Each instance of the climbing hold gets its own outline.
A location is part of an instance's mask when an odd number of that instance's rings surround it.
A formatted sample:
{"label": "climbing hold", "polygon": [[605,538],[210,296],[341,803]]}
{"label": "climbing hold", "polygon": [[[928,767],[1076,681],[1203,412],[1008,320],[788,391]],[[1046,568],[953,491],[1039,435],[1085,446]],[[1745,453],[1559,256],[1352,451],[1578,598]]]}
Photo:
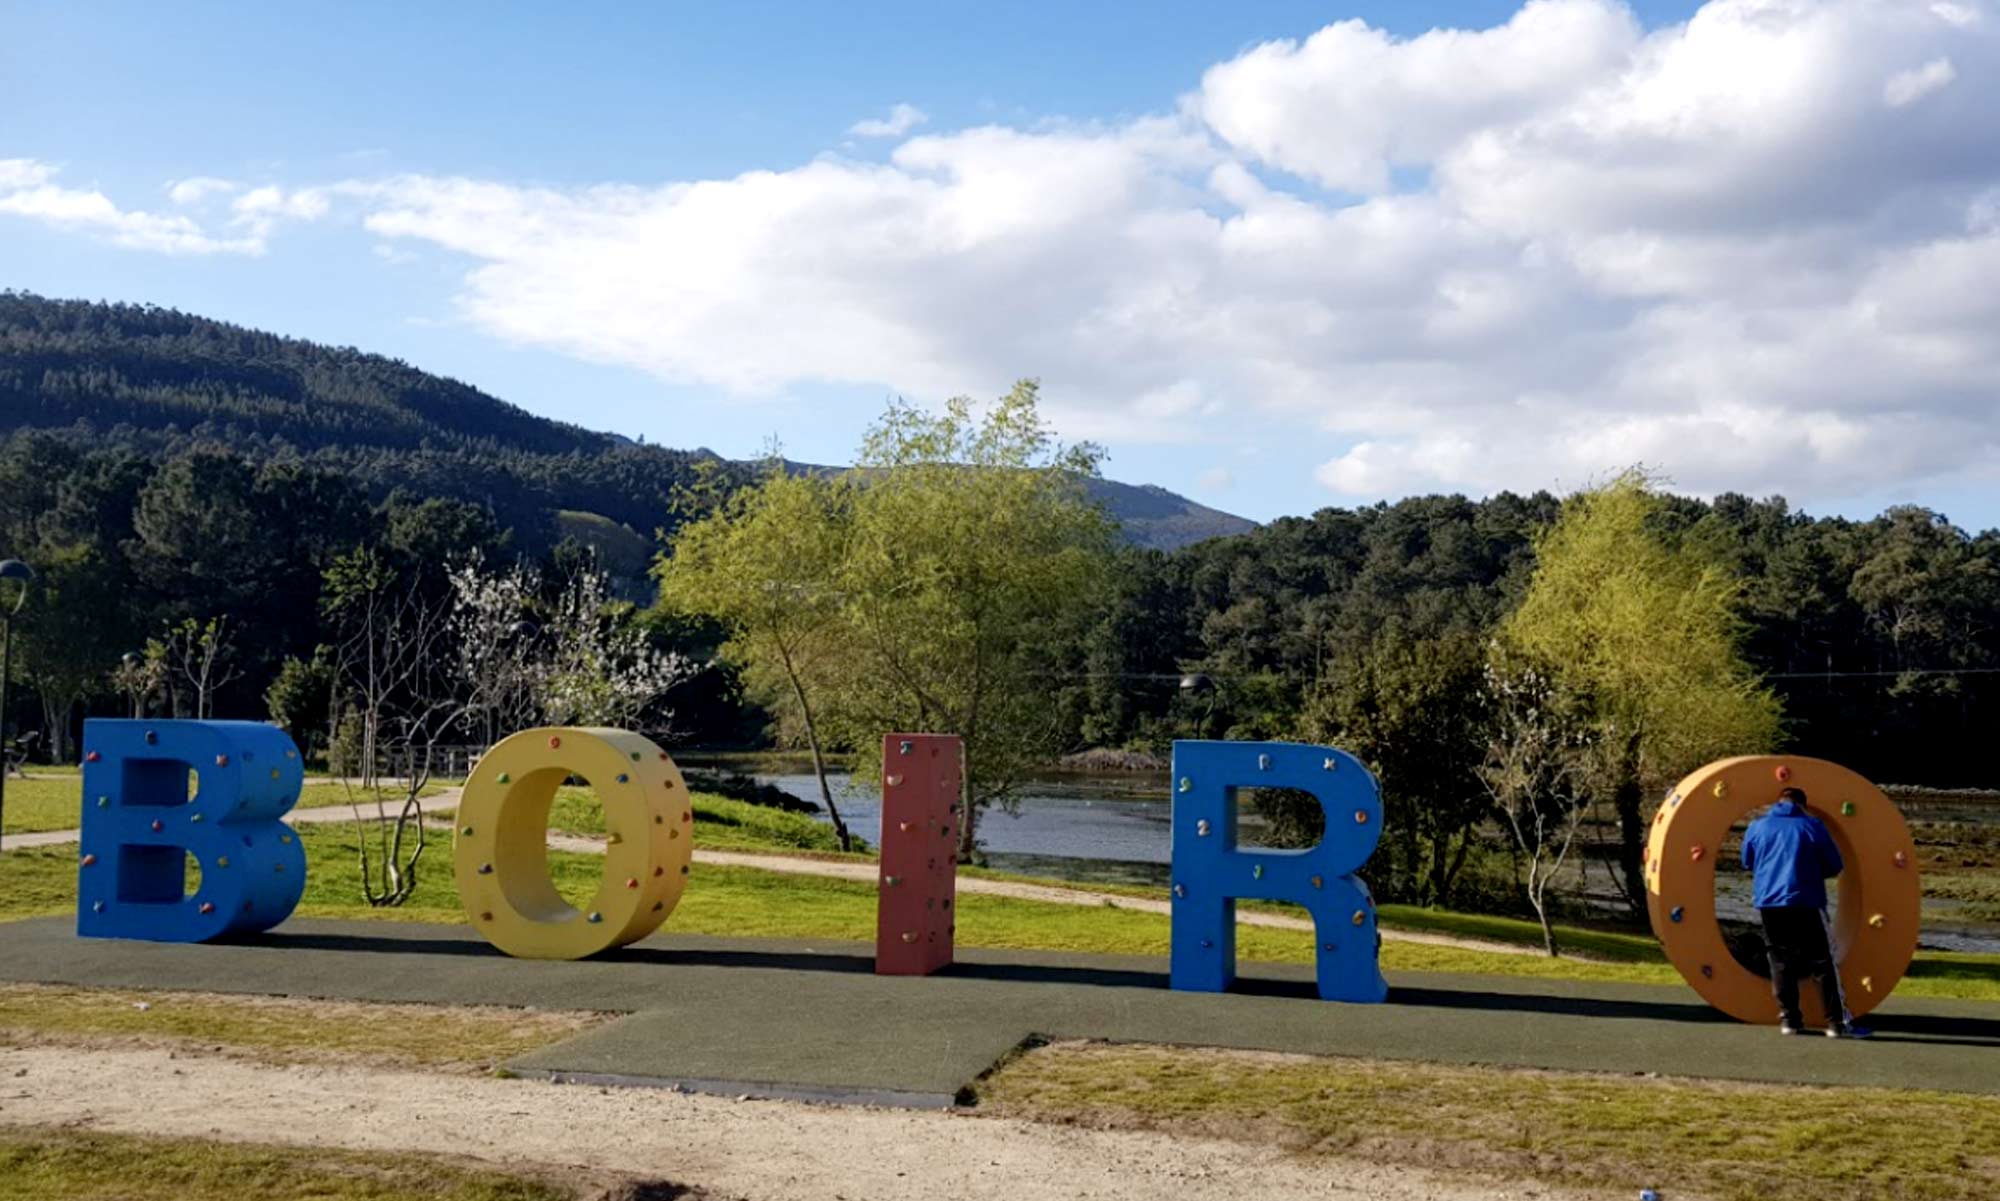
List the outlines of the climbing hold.
{"label": "climbing hold", "polygon": [[1908,856],[1905,851],[1899,850],[1894,853],[1892,860],[1894,864],[1897,868],[1906,868],[1908,865]]}
{"label": "climbing hold", "polygon": [[1671,921],[1678,923],[1682,922],[1685,916],[1685,911],[1683,907],[1676,906],[1671,909],[1670,914]]}
{"label": "climbing hold", "polygon": [[1178,792],[1185,793],[1192,791],[1192,781],[1187,777],[1181,777],[1178,783]]}
{"label": "climbing hold", "polygon": [[1205,949],[1212,948],[1213,942],[1208,939],[1202,939],[1200,942],[1201,947]]}
{"label": "climbing hold", "polygon": [[1264,866],[1260,863],[1253,865],[1253,879],[1261,879],[1264,873]]}
{"label": "climbing hold", "polygon": [[98,808],[108,808],[110,802],[108,796],[100,796],[96,803]]}
{"label": "climbing hold", "polygon": [[616,778],[616,782],[622,784],[629,783],[629,776],[624,773],[620,773]]}
{"label": "climbing hold", "polygon": [[1873,993],[1874,989],[1873,980],[1872,976],[1864,976],[1859,980],[1864,991]]}
{"label": "climbing hold", "polygon": [[1690,859],[1693,861],[1699,861],[1705,856],[1705,849],[1702,844],[1696,843],[1690,849]]}
{"label": "climbing hold", "polygon": [[661,912],[664,908],[664,902],[655,902],[652,908],[652,912]]}
{"label": "climbing hold", "polygon": [[1792,773],[1788,765],[1780,764],[1775,768],[1774,773],[1776,779],[1781,783],[1787,782],[1791,779]]}
{"label": "climbing hold", "polygon": [[1879,929],[1884,927],[1886,923],[1886,918],[1884,914],[1877,913],[1871,915],[1868,920],[1868,923],[1871,928]]}
{"label": "climbing hold", "polygon": [[1202,837],[1207,837],[1210,832],[1210,822],[1204,818],[1197,821],[1196,830],[1197,836]]}
{"label": "climbing hold", "polygon": [[87,853],[82,856],[81,861],[81,865],[85,867],[93,866],[97,861],[97,856],[93,853]]}
{"label": "climbing hold", "polygon": [[1323,886],[1323,879],[1320,875],[1315,875],[1310,878],[1310,885],[1315,889],[1321,889]]}
{"label": "climbing hold", "polygon": [[1704,978],[1712,979],[1714,975],[1714,970],[1712,965],[1701,965],[1700,972]]}
{"label": "climbing hold", "polygon": [[101,754],[93,749],[85,755],[85,761],[94,763],[101,761]]}
{"label": "climbing hold", "polygon": [[274,864],[273,868],[274,874],[283,874],[285,869],[283,863]]}
{"label": "climbing hold", "polygon": [[553,735],[548,738],[548,744],[551,749],[555,749],[561,747],[561,740],[560,736]]}
{"label": "climbing hold", "polygon": [[626,885],[627,888],[637,890],[640,886],[640,881],[636,878],[628,878]]}
{"label": "climbing hold", "polygon": [[607,845],[621,845],[623,840],[619,833],[613,831],[608,833],[606,839]]}
{"label": "climbing hold", "polygon": [[1856,804],[1852,801],[1845,801],[1841,804],[1840,811],[1842,816],[1854,816],[1857,810]]}
{"label": "climbing hold", "polygon": [[493,920],[493,915],[491,911],[482,911],[479,916],[481,921],[489,921]]}
{"label": "climbing hold", "polygon": [[102,901],[93,902],[92,909],[94,913],[103,913],[106,904]]}
{"label": "climbing hold", "polygon": [[665,873],[663,867],[656,866],[653,874],[655,878],[663,877]]}
{"label": "climbing hold", "polygon": [[477,868],[477,874],[484,875],[488,875],[493,873],[493,867],[489,862],[481,865]]}
{"label": "climbing hold", "polygon": [[1717,781],[1712,790],[1714,796],[1719,799],[1728,796],[1728,786],[1726,781]]}
{"label": "climbing hold", "polygon": [[1337,951],[1337,944],[1332,942],[1322,943],[1322,948],[1325,952],[1332,953]]}
{"label": "climbing hold", "polygon": [[913,742],[909,740],[901,740],[899,743],[899,753],[903,755],[910,755],[913,751]]}
{"label": "climbing hold", "polygon": [[199,813],[190,814],[190,823],[199,823],[204,820],[204,816]]}
{"label": "climbing hold", "polygon": [[209,902],[202,902],[198,908],[198,912],[204,915],[211,914],[215,911],[215,907],[213,903]]}
{"label": "climbing hold", "polygon": [[1367,810],[1356,810],[1354,814],[1354,819],[1357,824],[1365,824],[1369,821]]}
{"label": "climbing hold", "polygon": [[1677,807],[1681,802],[1681,795],[1677,792],[1669,795],[1668,802],[1668,807]]}
{"label": "climbing hold", "polygon": [[915,932],[910,932],[906,931],[901,934],[901,939],[904,943],[909,944],[916,942],[917,936]]}
{"label": "climbing hold", "polygon": [[1337,758],[1329,756],[1323,759],[1323,770],[1330,771],[1337,770]]}
{"label": "climbing hold", "polygon": [[226,754],[217,754],[214,760],[216,767],[226,767],[229,763],[229,756]]}
{"label": "climbing hold", "polygon": [[680,874],[684,876],[689,875],[689,867],[683,864],[680,868]]}
{"label": "climbing hold", "polygon": [[898,822],[898,831],[905,832],[911,831],[912,823],[905,821]]}
{"label": "climbing hold", "polygon": [[1179,898],[1183,898],[1187,895],[1186,890],[1184,885],[1180,883],[1175,883],[1172,890],[1175,897]]}
{"label": "climbing hold", "polygon": [[219,856],[216,861],[217,868],[221,869],[225,869],[230,866],[230,862],[227,856]]}
{"label": "climbing hold", "polygon": [[156,819],[150,823],[150,829],[156,833],[163,832],[164,828],[164,822],[158,819]]}
{"label": "climbing hold", "polygon": [[288,833],[281,836],[280,843],[291,844],[294,840],[294,836]]}
{"label": "climbing hold", "polygon": [[[655,814],[655,824],[664,824],[665,819],[663,815]],[[671,838],[671,831],[670,836]]]}
{"label": "climbing hold", "polygon": [[277,780],[281,778],[281,771],[277,767],[270,770],[270,779]]}
{"label": "climbing hold", "polygon": [[1271,758],[1269,754],[1259,754],[1257,764],[1260,771],[1268,771],[1271,766]]}
{"label": "climbing hold", "polygon": [[890,775],[885,777],[884,781],[887,786],[893,787],[900,786],[904,778],[900,775]]}
{"label": "climbing hold", "polygon": [[1351,919],[1353,925],[1358,927],[1364,925],[1367,919],[1367,913],[1363,910],[1355,910]]}
{"label": "climbing hold", "polygon": [[691,811],[684,811],[680,820],[684,823],[691,823],[692,819],[692,815]]}
{"label": "climbing hold", "polygon": [[497,783],[503,784],[507,784],[511,782],[510,774],[502,772],[497,778]]}
{"label": "climbing hold", "polygon": [[637,751],[630,752],[630,759],[635,762],[639,761],[641,758],[641,753]]}
{"label": "climbing hold", "polygon": [[471,837],[474,833],[474,827],[469,825],[462,827],[461,832],[462,836]]}
{"label": "climbing hold", "polygon": [[157,732],[152,730],[145,731],[144,739],[146,743],[150,745],[157,744],[158,739]]}
{"label": "climbing hold", "polygon": [[297,753],[295,749],[287,749],[284,756],[288,759],[293,759],[297,758]]}
{"label": "climbing hold", "polygon": [[670,827],[667,832],[667,836],[670,841],[678,838],[678,827]]}
{"label": "climbing hold", "polygon": [[890,875],[884,877],[885,886],[894,887],[900,883],[900,877]]}
{"label": "climbing hold", "polygon": [[594,924],[601,923],[602,919],[601,913],[593,911],[588,913],[586,918],[587,922]]}

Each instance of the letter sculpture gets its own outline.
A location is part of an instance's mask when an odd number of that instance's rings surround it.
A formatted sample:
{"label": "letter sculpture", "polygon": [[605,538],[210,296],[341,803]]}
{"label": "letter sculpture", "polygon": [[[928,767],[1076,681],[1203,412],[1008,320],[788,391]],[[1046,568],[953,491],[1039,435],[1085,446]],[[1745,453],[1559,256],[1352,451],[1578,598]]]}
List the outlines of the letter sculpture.
{"label": "letter sculpture", "polygon": [[[303,847],[281,819],[297,802],[304,774],[295,744],[282,729],[257,722],[92,719],[85,722],[77,933],[81,936],[192,943],[266,930],[288,918],[302,896],[307,868]],[[189,892],[186,868],[190,855],[199,865],[199,883]],[[190,797],[190,772],[199,780]]]}
{"label": "letter sculpture", "polygon": [[[1845,864],[1838,885],[1838,916],[1831,933],[1842,991],[1850,1014],[1861,1016],[1880,1004],[1908,970],[1918,943],[1921,894],[1913,841],[1900,811],[1877,787],[1853,771],[1825,760],[1784,756],[1745,756],[1711,763],[1681,780],[1656,813],[1650,834],[1645,871],[1651,924],[1670,960],[1693,989],[1716,1008],[1748,1023],[1775,1023],[1779,1017],[1769,978],[1737,963],[1716,920],[1715,869],[1722,842],[1740,817],[1773,803],[1784,786],[1801,787],[1809,797],[1809,812],[1826,823]],[[1801,989],[1802,1016],[1812,1025],[1826,1022],[1817,988]]]}
{"label": "letter sculpture", "polygon": [[960,816],[962,741],[956,736],[891,734],[884,736],[883,801],[880,846],[876,972],[885,975],[927,975],[949,965],[954,957],[956,850]]}
{"label": "letter sculpture", "polygon": [[[1228,988],[1235,973],[1235,900],[1263,899],[1295,903],[1306,908],[1314,920],[1318,992],[1323,999],[1380,1003],[1388,993],[1380,971],[1374,905],[1365,885],[1355,876],[1379,841],[1382,810],[1377,783],[1357,759],[1339,750],[1302,744],[1182,741],[1173,746],[1172,875],[1170,983],[1174,989],[1217,992]],[[1298,789],[1316,796],[1326,815],[1324,840],[1302,851],[1248,851],[1237,848],[1236,789],[1245,787]]]}
{"label": "letter sculpture", "polygon": [[[541,728],[519,732],[501,741],[479,760],[464,788],[458,812],[453,864],[460,898],[474,927],[495,946],[510,955],[527,958],[577,959],[642,939],[658,928],[680,900],[691,864],[693,811],[685,784],[669,754],[641,735],[617,729]],[[602,882],[585,909],[578,910],[561,897],[550,876],[547,854],[548,816],[557,791],[572,775],[587,779],[603,805],[607,843]]]}

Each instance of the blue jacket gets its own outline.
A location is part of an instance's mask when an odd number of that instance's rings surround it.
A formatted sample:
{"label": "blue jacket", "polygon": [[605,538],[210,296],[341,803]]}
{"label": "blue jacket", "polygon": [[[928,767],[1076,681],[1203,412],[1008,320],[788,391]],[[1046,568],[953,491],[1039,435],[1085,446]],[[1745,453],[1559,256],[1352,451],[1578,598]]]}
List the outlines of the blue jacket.
{"label": "blue jacket", "polygon": [[1828,901],[1823,880],[1839,875],[1843,867],[1842,857],[1825,825],[1793,802],[1786,800],[1775,803],[1765,815],[1750,824],[1743,839],[1740,858],[1743,866],[1753,872],[1754,886],[1753,905],[1758,908],[1805,907],[1823,909]]}

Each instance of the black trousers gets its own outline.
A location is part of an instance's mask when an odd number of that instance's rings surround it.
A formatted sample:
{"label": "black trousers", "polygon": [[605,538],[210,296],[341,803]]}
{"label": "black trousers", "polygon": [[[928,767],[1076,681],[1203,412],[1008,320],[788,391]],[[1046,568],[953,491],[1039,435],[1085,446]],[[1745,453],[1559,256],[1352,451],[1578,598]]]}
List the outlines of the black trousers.
{"label": "black trousers", "polygon": [[1764,928],[1774,993],[1783,1019],[1794,1026],[1802,1024],[1799,1002],[1801,980],[1811,979],[1818,983],[1829,1025],[1845,1023],[1844,1004],[1830,943],[1824,910],[1807,907],[1760,908],[1759,912]]}

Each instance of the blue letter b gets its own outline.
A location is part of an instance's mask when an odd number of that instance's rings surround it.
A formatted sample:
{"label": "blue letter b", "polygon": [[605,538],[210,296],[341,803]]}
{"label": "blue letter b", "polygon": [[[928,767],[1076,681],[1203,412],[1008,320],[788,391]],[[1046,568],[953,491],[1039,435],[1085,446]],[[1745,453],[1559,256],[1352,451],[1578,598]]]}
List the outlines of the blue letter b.
{"label": "blue letter b", "polygon": [[[278,728],[253,721],[91,720],[86,722],[77,929],[79,936],[191,942],[268,929],[288,917],[302,896],[306,871],[304,850],[291,828],[280,820],[298,801],[304,770],[292,739]],[[201,881],[193,893],[186,893],[186,857],[198,862]],[[196,795],[188,797],[190,770],[199,775]]]}

